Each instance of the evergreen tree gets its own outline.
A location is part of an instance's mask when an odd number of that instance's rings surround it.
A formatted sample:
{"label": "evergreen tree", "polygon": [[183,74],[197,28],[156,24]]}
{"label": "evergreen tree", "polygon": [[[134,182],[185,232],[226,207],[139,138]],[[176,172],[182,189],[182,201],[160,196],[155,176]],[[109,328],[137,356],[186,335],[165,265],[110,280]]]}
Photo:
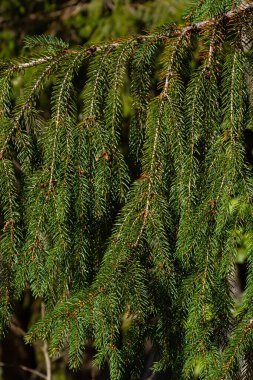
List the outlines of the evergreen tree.
{"label": "evergreen tree", "polygon": [[[1,296],[0,303],[1,325],[4,332],[10,320],[14,304],[28,288],[42,303],[44,318],[32,324],[25,341],[43,340],[51,356],[57,356],[67,346],[70,366],[73,370],[81,364],[87,343],[93,344],[96,350],[94,361],[99,367],[108,360],[111,380],[140,379],[144,365],[144,345],[147,340],[151,341],[155,357],[152,371],[170,370],[170,379],[253,379],[252,345],[253,341],[253,274],[252,177],[245,153],[245,130],[253,127],[251,105],[253,4],[232,0],[195,0],[183,26],[171,23],[149,33],[109,42],[72,49],[62,40],[47,36],[38,36],[25,39],[30,56],[1,63],[0,201],[2,216],[0,248]],[[235,299],[232,286],[238,249],[243,244],[247,255],[247,284],[241,300]],[[125,88],[129,89],[132,113],[129,127],[125,124],[122,94]],[[15,99],[12,93],[13,79],[22,72],[25,87]],[[40,107],[43,91],[51,91],[49,111]],[[157,77],[160,85],[153,89]]]}

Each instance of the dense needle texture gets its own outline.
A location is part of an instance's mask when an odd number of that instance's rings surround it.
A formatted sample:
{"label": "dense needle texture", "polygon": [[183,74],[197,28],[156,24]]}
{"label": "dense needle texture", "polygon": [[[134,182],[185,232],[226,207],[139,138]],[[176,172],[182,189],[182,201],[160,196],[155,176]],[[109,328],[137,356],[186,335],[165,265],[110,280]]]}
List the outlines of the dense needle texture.
{"label": "dense needle texture", "polygon": [[[253,378],[253,235],[252,174],[246,160],[244,137],[246,129],[252,128],[252,48],[253,4],[234,0],[194,0],[183,27],[172,23],[144,35],[73,49],[56,37],[40,36],[27,38],[25,44],[30,50],[29,57],[1,63],[0,93],[1,111],[0,152],[0,203],[3,223],[0,240],[0,304],[1,326],[4,330],[11,319],[13,303],[29,288],[34,298],[42,299],[46,307],[46,316],[32,325],[26,337],[27,343],[42,339],[48,342],[50,355],[55,356],[67,347],[70,366],[75,369],[81,364],[87,343],[93,344],[96,350],[95,363],[99,366],[108,361],[111,380],[140,379],[143,370],[145,341],[151,342],[154,355],[153,371],[170,371],[172,379],[232,380]],[[234,299],[232,285],[238,248],[242,240],[246,235],[247,276],[246,287],[241,300]],[[23,77],[24,87],[15,100],[12,94],[13,78]],[[127,89],[131,102],[131,121],[126,122],[123,97]],[[43,91],[51,92],[48,110],[40,108]]]}

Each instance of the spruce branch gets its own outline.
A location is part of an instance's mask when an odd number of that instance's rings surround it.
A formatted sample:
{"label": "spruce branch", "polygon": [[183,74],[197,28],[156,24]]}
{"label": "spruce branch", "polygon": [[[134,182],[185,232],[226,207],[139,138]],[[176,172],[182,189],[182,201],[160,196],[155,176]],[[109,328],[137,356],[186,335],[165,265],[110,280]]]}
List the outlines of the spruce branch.
{"label": "spruce branch", "polygon": [[198,4],[195,6],[194,7],[190,13],[185,17],[184,18],[185,20],[190,19],[197,9],[201,7],[205,2],[207,0],[200,0]]}
{"label": "spruce branch", "polygon": [[[81,51],[77,54],[72,63],[69,67],[66,73],[60,86],[59,93],[55,99],[56,107],[56,111],[54,116],[55,122],[55,131],[53,141],[52,157],[52,161],[50,167],[49,191],[51,193],[53,186],[53,178],[56,158],[57,138],[59,128],[61,120],[65,115],[64,109],[67,105],[66,102],[63,106],[63,100],[67,101],[66,100],[66,93],[69,89],[69,79],[72,78],[73,72],[77,63],[80,64],[80,61],[85,57],[85,53]],[[62,112],[62,106],[64,107]]]}
{"label": "spruce branch", "polygon": [[[227,349],[223,352],[224,360],[221,370],[221,380],[225,380],[229,374],[232,368],[238,360],[238,355],[242,349],[242,346],[246,344],[248,346],[252,339],[248,339],[252,333],[253,319],[248,319],[244,318],[237,328],[233,336],[232,337],[231,342]],[[239,336],[237,335],[239,331]]]}
{"label": "spruce branch", "polygon": [[[37,91],[40,89],[43,82],[47,77],[47,76],[60,62],[64,58],[65,54],[63,56],[62,54],[56,59],[54,58],[42,73],[32,86],[32,87],[28,95],[17,114],[14,120],[14,124],[13,126],[8,133],[1,147],[0,154],[0,160],[3,159],[4,154],[8,146],[8,144],[12,138],[14,133],[16,133],[19,129],[20,131],[20,122],[21,120],[29,109],[30,108],[35,96],[36,96]],[[43,63],[45,62],[47,61],[43,61]],[[40,64],[42,63],[41,61]]]}
{"label": "spruce branch", "polygon": [[[144,35],[135,37],[131,37],[132,40],[140,43],[150,40],[166,40],[172,38],[179,37],[187,32],[193,31],[198,33],[207,29],[210,29],[216,22],[219,17],[215,17],[208,20],[202,21],[188,25],[188,23],[185,25],[169,25],[169,31],[153,34]],[[230,22],[237,19],[237,17],[241,17],[245,16],[253,10],[253,6],[250,2],[249,4],[243,4],[237,8],[230,11],[226,13],[222,14],[222,18]],[[103,51],[109,48],[114,49],[118,48],[121,44],[130,40],[129,39],[124,39],[113,41],[110,43],[104,43],[100,45],[91,45],[83,49],[87,55],[92,55],[98,52]],[[51,55],[47,57],[43,57],[28,62],[22,63],[17,63],[13,65],[13,69],[19,69],[27,68],[41,64],[52,58]],[[70,53],[78,54],[80,50],[69,49],[66,45],[60,47],[63,48],[63,53],[67,54]]]}
{"label": "spruce branch", "polygon": [[[29,286],[34,297],[45,299],[48,313],[32,326],[26,337],[27,343],[39,338],[43,339],[47,373],[51,372],[49,355],[54,355],[68,344],[70,367],[75,368],[81,363],[87,342],[92,342],[97,350],[95,361],[100,366],[108,360],[112,380],[118,380],[126,376],[140,379],[144,341],[150,339],[157,356],[156,370],[169,369],[174,378],[190,378],[195,375],[205,379],[222,377],[221,370],[228,366],[226,376],[233,376],[249,352],[251,343],[252,255],[252,196],[251,175],[245,160],[244,134],[250,118],[246,80],[244,73],[248,58],[241,44],[241,37],[251,20],[252,3],[225,13],[224,9],[231,9],[231,2],[226,0],[214,7],[210,0],[196,3],[195,21],[205,14],[218,16],[192,24],[170,25],[149,34],[73,49],[60,40],[44,36],[32,38],[27,43],[35,53],[31,59],[2,65],[1,92],[2,120],[0,175],[1,194],[0,203],[3,210],[1,245],[1,294],[7,294],[0,313],[10,310],[9,299]],[[249,269],[245,295],[242,299],[242,319],[234,317],[235,304],[229,290],[229,279],[236,260],[238,247],[249,241],[246,251]],[[11,81],[15,73],[23,74],[23,69],[33,74],[12,111]],[[132,109],[130,116],[130,142],[126,139],[127,150],[123,152],[121,137],[128,129],[123,110],[125,86],[129,84]],[[50,77],[51,105],[45,119],[39,117],[39,99]],[[9,286],[12,276],[15,280],[13,286]]]}

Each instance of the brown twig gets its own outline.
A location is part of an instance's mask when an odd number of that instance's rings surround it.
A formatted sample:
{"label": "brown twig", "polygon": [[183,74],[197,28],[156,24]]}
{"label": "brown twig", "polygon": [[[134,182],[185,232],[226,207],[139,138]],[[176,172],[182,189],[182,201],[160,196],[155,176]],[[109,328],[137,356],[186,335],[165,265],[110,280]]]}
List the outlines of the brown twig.
{"label": "brown twig", "polygon": [[40,372],[34,369],[32,369],[23,365],[15,365],[2,362],[0,362],[0,367],[14,367],[19,368],[26,372],[28,372],[32,374],[36,375],[36,376],[46,380],[48,379],[47,376]]}

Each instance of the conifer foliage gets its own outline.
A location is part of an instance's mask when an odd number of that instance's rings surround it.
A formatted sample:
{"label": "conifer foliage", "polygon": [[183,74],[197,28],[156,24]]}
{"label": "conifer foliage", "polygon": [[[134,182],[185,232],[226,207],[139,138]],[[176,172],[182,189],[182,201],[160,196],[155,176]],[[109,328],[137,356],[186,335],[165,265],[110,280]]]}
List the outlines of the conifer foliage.
{"label": "conifer foliage", "polygon": [[[48,342],[50,355],[57,355],[67,346],[71,368],[77,368],[82,361],[87,343],[92,342],[96,349],[95,362],[99,367],[108,360],[111,380],[140,379],[143,370],[145,341],[150,339],[155,354],[154,371],[170,370],[172,379],[252,379],[253,309],[253,269],[252,176],[246,161],[244,131],[252,125],[251,92],[252,52],[246,42],[252,39],[253,5],[230,0],[195,0],[183,26],[169,24],[148,34],[72,50],[61,39],[45,36],[28,37],[25,42],[30,57],[1,63],[0,203],[3,222],[0,241],[0,303],[1,325],[4,332],[10,320],[14,303],[27,288],[46,305],[46,315],[32,326],[26,337],[27,343],[40,339]],[[247,284],[238,310],[232,291],[231,281],[242,236],[247,237]],[[131,119],[128,128],[124,119],[123,96],[125,87],[129,89],[131,98]],[[23,76],[24,88],[14,100],[12,93],[13,78]],[[40,109],[40,99],[44,91],[51,92],[49,110]],[[154,89],[157,76],[160,84]]]}

